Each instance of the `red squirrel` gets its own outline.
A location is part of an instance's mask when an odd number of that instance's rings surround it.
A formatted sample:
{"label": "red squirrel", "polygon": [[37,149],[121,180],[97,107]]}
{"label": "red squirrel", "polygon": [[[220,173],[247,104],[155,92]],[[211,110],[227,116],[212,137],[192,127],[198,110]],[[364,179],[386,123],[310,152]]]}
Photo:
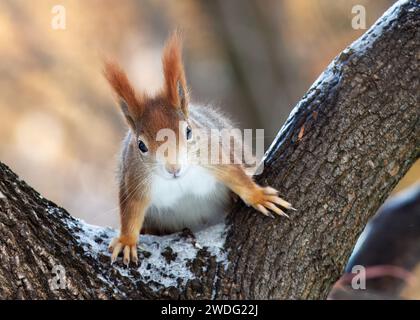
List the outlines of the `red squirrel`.
{"label": "red squirrel", "polygon": [[[222,220],[231,202],[230,192],[237,194],[243,201],[265,215],[271,215],[269,211],[287,216],[278,206],[293,210],[291,204],[280,198],[274,188],[260,186],[253,181],[251,176],[246,173],[244,165],[235,162],[229,163],[218,161],[197,162],[193,161],[197,156],[201,139],[196,139],[195,132],[207,132],[211,129],[226,129],[233,128],[232,122],[211,106],[200,106],[191,104],[182,59],[181,39],[176,31],[166,42],[162,58],[164,78],[164,85],[161,91],[154,96],[136,92],[122,69],[114,62],[106,61],[103,73],[116,94],[121,109],[129,128],[128,132],[123,142],[119,166],[119,199],[121,228],[119,236],[113,239],[109,246],[113,263],[121,251],[123,252],[123,262],[128,265],[132,261],[137,264],[137,243],[140,233],[163,234],[176,232],[188,228],[194,231]],[[159,149],[165,141],[158,137],[162,129],[169,129],[176,134],[169,147],[178,152],[165,152],[163,156]],[[243,146],[242,152],[247,152],[247,147]]]}

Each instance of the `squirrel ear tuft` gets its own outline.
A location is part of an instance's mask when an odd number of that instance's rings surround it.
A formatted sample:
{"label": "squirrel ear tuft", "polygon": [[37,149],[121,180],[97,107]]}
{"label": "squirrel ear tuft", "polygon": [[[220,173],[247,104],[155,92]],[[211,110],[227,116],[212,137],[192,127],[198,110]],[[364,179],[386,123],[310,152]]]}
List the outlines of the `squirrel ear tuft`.
{"label": "squirrel ear tuft", "polygon": [[106,78],[118,97],[121,110],[126,118],[131,128],[135,130],[135,122],[134,120],[139,118],[142,114],[144,109],[144,104],[141,98],[137,96],[126,75],[126,74],[116,62],[110,60],[106,60],[104,64],[104,68],[103,72],[105,77]]}
{"label": "squirrel ear tuft", "polygon": [[173,107],[180,108],[186,116],[188,113],[188,91],[182,59],[182,43],[181,36],[179,31],[175,31],[166,42],[162,59],[165,84],[165,92],[170,102]]}

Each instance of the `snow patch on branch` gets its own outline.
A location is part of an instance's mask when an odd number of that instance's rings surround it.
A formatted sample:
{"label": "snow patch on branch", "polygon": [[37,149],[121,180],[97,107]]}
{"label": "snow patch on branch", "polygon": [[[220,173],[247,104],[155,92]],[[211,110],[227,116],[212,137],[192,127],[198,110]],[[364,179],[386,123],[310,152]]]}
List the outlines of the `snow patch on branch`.
{"label": "snow patch on branch", "polygon": [[181,233],[177,233],[165,236],[141,235],[139,242],[139,266],[137,267],[132,264],[128,267],[123,266],[121,259],[112,266],[110,262],[110,254],[106,248],[113,237],[119,236],[115,229],[99,227],[87,224],[81,220],[77,219],[74,221],[69,221],[73,228],[77,228],[76,236],[85,253],[96,259],[105,256],[109,261],[109,268],[115,268],[122,276],[126,277],[135,282],[140,281],[146,283],[151,287],[158,290],[164,287],[178,287],[195,278],[195,276],[191,270],[191,264],[200,250],[205,250],[212,256],[216,256],[216,261],[225,267],[227,266],[227,253],[223,248],[225,241],[225,229],[226,225],[223,223],[212,226],[195,233],[194,236],[186,236]]}
{"label": "snow patch on branch", "polygon": [[187,280],[193,279],[194,275],[191,271],[189,264],[196,257],[199,250],[205,247],[210,254],[217,257],[218,262],[222,262],[226,260],[226,256],[223,252],[223,247],[225,240],[224,234],[225,224],[219,224],[195,233],[195,240],[179,238],[179,233],[162,237],[152,236],[140,236],[140,242],[145,250],[151,253],[150,257],[142,263],[138,270],[140,274],[145,280],[159,283],[165,287],[176,286],[181,282],[185,284]]}

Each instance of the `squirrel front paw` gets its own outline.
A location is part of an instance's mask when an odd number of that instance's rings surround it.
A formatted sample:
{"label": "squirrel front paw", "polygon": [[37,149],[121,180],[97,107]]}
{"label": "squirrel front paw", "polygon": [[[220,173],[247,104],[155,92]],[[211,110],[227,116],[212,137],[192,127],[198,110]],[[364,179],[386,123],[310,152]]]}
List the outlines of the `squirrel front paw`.
{"label": "squirrel front paw", "polygon": [[276,205],[278,205],[283,207],[287,209],[297,210],[291,206],[291,204],[278,196],[278,191],[271,187],[258,187],[255,192],[253,192],[251,196],[245,202],[250,205],[257,210],[267,216],[271,216],[270,211],[274,212],[279,215],[282,215],[288,218],[290,217]]}
{"label": "squirrel front paw", "polygon": [[120,236],[114,238],[111,242],[108,248],[109,252],[112,253],[111,258],[111,264],[115,262],[118,256],[121,251],[123,252],[123,263],[128,266],[131,260],[137,265],[138,261],[137,248],[137,241],[125,236]]}

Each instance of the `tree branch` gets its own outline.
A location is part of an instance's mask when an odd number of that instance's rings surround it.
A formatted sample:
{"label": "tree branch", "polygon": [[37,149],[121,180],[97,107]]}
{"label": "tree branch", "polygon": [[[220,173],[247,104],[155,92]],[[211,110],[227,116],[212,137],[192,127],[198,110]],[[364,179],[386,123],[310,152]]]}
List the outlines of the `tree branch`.
{"label": "tree branch", "polygon": [[[399,180],[419,156],[418,66],[419,30],[419,3],[413,0],[396,3],[367,33],[338,56],[309,90],[292,112],[266,156],[264,173],[256,178],[260,183],[273,185],[299,210],[288,220],[266,218],[238,201],[228,219],[226,240],[223,224],[198,233],[195,239],[186,232],[163,237],[141,236],[140,266],[127,269],[120,265],[111,266],[106,247],[115,230],[90,226],[72,217],[63,209],[43,198],[4,165],[0,166],[0,298],[80,298],[95,299],[118,298],[213,298],[221,299],[258,298],[325,298],[333,284],[341,274],[358,236],[368,220],[376,211]],[[52,272],[60,265],[66,270],[62,289],[53,290],[57,277]]]}

